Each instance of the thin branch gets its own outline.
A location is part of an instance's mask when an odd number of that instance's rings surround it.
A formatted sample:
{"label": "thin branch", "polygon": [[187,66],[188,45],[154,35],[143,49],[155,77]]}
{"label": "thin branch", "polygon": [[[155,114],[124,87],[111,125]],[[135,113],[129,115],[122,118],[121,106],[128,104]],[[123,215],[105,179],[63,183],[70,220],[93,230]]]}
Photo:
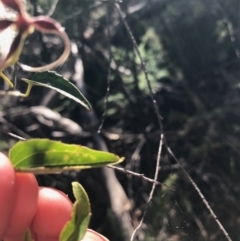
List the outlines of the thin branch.
{"label": "thin branch", "polygon": [[9,96],[7,95],[12,96],[19,97],[23,94],[19,91],[0,91],[0,96]]}
{"label": "thin branch", "polygon": [[[164,139],[163,128],[162,122],[162,118],[153,92],[148,74],[145,63],[138,48],[138,46],[133,34],[127,22],[119,4],[116,1],[115,6],[119,13],[121,19],[124,25],[131,40],[138,57],[139,57],[141,65],[141,67],[144,73],[148,88],[150,93],[150,97],[152,101],[154,110],[157,117],[158,122],[160,129],[160,139],[157,158],[156,163],[156,168],[155,172],[154,181],[157,181],[159,169],[160,169],[160,163],[162,147]],[[131,241],[133,240],[136,233],[140,228],[142,224],[146,214],[149,204],[152,199],[153,195],[156,185],[157,184],[153,183],[151,191],[149,195],[148,201],[147,201],[142,218],[139,224],[134,231],[131,238]]]}
{"label": "thin branch", "polygon": [[[133,241],[135,235],[138,230],[139,230],[143,223],[144,219],[145,218],[148,207],[153,197],[154,192],[156,187],[156,183],[153,183],[153,185],[151,191],[149,195],[149,197],[144,210],[143,215],[139,223],[139,224],[134,231],[131,237],[130,241]],[[154,177],[154,181],[156,181],[158,177],[158,174],[160,169],[160,165],[161,155],[163,143],[163,139],[164,137],[162,133],[159,146],[157,159],[155,173]]]}
{"label": "thin branch", "polygon": [[164,183],[158,182],[160,181],[154,181],[156,180],[147,177],[143,174],[134,172],[126,169],[115,166],[108,165],[107,167],[115,170],[124,173],[134,176],[141,178],[151,183],[155,183],[154,184],[163,186],[172,191],[174,191],[176,190],[172,187]]}
{"label": "thin branch", "polygon": [[[129,170],[139,171],[140,159],[140,153],[146,141],[146,140],[142,134],[141,137],[140,141],[137,146],[130,159],[131,161],[126,164],[125,168]],[[128,184],[129,182],[128,188],[128,192],[130,197],[132,197],[133,193],[133,184],[132,175],[128,175]]]}
{"label": "thin branch", "polygon": [[16,132],[20,134],[19,135],[23,136],[28,139],[32,138],[31,137],[23,131],[13,124],[12,124],[4,118],[1,116],[0,117],[0,123],[6,124],[8,126]]}
{"label": "thin branch", "polygon": [[112,51],[111,52],[110,38],[109,17],[109,7],[110,6],[106,5],[107,11],[106,17],[107,31],[107,41],[109,57],[108,75],[107,78],[107,87],[106,94],[104,102],[104,111],[102,117],[101,123],[98,129],[98,133],[101,133],[102,128],[105,120],[106,118],[107,110],[108,106],[108,102],[110,93],[110,80],[112,71],[111,67],[111,63],[113,58]]}
{"label": "thin branch", "polygon": [[136,148],[131,157],[131,160],[137,161],[140,160],[140,153],[146,141],[147,140],[143,137],[140,141]]}
{"label": "thin branch", "polygon": [[52,16],[52,15],[54,12],[59,1],[60,0],[54,0],[51,6],[49,12],[48,10],[47,16],[50,16],[48,17]]}
{"label": "thin branch", "polygon": [[[209,204],[200,190],[196,184],[186,171],[179,161],[168,146],[165,138],[163,134],[163,131],[162,118],[159,111],[156,100],[153,93],[151,86],[150,81],[148,77],[148,73],[146,69],[146,65],[142,57],[138,48],[137,43],[129,26],[125,19],[125,17],[118,3],[114,3],[119,13],[123,23],[132,42],[136,52],[140,60],[142,69],[143,70],[150,94],[151,99],[153,103],[154,110],[156,114],[160,128],[161,135],[158,153],[157,162],[157,166],[155,175],[154,180],[156,181],[158,170],[160,164],[160,160],[163,141],[168,151],[174,159],[180,166],[181,169],[184,173],[199,195],[214,219],[228,241],[232,241],[227,232],[213,211]],[[153,184],[152,190],[151,190],[148,201],[141,220],[140,223],[134,232],[132,236],[131,241],[132,241],[136,232],[141,226],[148,206],[150,201],[151,201],[152,197],[156,184]]]}
{"label": "thin branch", "polygon": [[193,211],[192,217],[194,218],[194,219],[201,232],[202,235],[205,240],[209,239],[208,234],[202,222]]}
{"label": "thin branch", "polygon": [[20,136],[10,132],[7,132],[8,135],[18,140],[20,140],[25,141],[26,139]]}
{"label": "thin branch", "polygon": [[201,191],[198,187],[197,185],[187,172],[179,160],[174,154],[170,148],[169,146],[166,146],[168,152],[172,157],[179,165],[181,169],[194,188],[198,194],[213,218],[217,224],[220,230],[221,230],[228,241],[232,241],[232,240],[229,235],[216,215],[213,210],[210,206],[204,195],[203,195]]}
{"label": "thin branch", "polygon": [[139,162],[140,158],[140,153],[146,141],[146,140],[143,135],[140,136],[141,138],[135,150],[131,156],[130,160],[132,160],[128,163],[127,163],[125,168],[128,169],[133,169],[132,166],[133,166],[132,164],[133,162],[136,166],[136,162]]}
{"label": "thin branch", "polygon": [[154,110],[156,114],[158,121],[159,127],[160,125],[161,132],[163,132],[162,118],[159,110],[157,104],[151,85],[150,80],[148,76],[148,70],[147,72],[145,61],[144,61],[138,48],[138,46],[134,36],[128,24],[125,19],[125,17],[118,3],[115,3],[115,5],[120,15],[122,21],[132,42],[133,45],[138,57],[139,57],[141,63],[141,67],[144,73],[144,74],[147,84],[150,93],[150,97],[153,103]]}

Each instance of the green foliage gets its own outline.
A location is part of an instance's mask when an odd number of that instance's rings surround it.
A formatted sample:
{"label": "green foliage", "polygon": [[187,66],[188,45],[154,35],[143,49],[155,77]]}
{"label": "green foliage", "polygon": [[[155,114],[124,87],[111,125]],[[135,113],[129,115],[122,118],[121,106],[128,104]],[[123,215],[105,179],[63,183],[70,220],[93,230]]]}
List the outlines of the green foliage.
{"label": "green foliage", "polygon": [[[164,129],[168,143],[209,201],[234,240],[239,239],[239,230],[237,225],[240,194],[238,186],[240,182],[239,175],[240,168],[239,155],[239,84],[240,77],[238,52],[239,48],[239,20],[238,16],[239,4],[238,0],[228,1],[186,0],[172,1],[150,1],[144,6],[145,1],[129,0],[122,4],[127,13],[125,18],[128,22],[137,40],[137,44],[146,64],[159,108],[163,117]],[[76,43],[78,52],[75,59],[72,55],[60,71],[73,81],[77,69],[73,68],[76,58],[83,60],[85,88],[94,111],[88,115],[80,112],[77,106],[68,101],[63,106],[56,97],[49,106],[63,115],[83,125],[83,127],[95,134],[98,121],[104,111],[107,82],[109,75],[109,65],[111,70],[110,83],[110,95],[106,118],[102,132],[111,151],[126,156],[132,169],[149,177],[154,175],[159,136],[159,129],[153,112],[145,79],[139,61],[135,54],[131,43],[117,15],[113,5],[102,3],[97,4],[92,1],[68,1],[60,0],[53,15],[63,22],[72,42]],[[210,240],[224,240],[220,235],[214,223],[195,193],[184,178],[179,167],[164,153],[161,162],[160,181],[166,181],[175,187],[175,193],[163,188],[155,196],[141,234],[145,235],[144,240]],[[150,186],[134,178],[120,178],[133,203],[132,216],[135,222],[139,222],[139,217],[134,215],[145,205]],[[53,38],[44,38],[44,43],[38,36],[27,46],[34,49],[32,60],[26,53],[24,60],[36,62],[40,54],[49,61],[55,58],[52,48],[60,52],[62,46]],[[35,123],[30,121],[31,115],[16,117],[15,109],[8,106],[3,108],[4,116],[8,121],[27,133]],[[38,121],[39,129],[30,132],[30,136],[39,136],[40,133],[52,139],[52,129]],[[31,107],[33,99],[37,104],[45,101],[41,91],[24,102],[17,102],[18,106],[26,105]],[[97,210],[94,226],[104,229],[101,211]],[[46,14],[51,6],[49,1],[42,0],[38,1]],[[93,141],[82,138],[79,142],[91,145]],[[94,206],[102,205],[98,198],[93,198]],[[139,140],[144,137],[145,142],[140,149]],[[67,137],[70,142],[80,137],[73,136]],[[107,24],[105,12],[109,10],[109,21]],[[108,37],[107,25],[111,31]],[[112,54],[112,60],[109,53],[110,46]],[[6,129],[7,124],[4,124],[2,130]],[[110,231],[108,226],[105,231]],[[113,233],[112,239],[116,238]]]}
{"label": "green foliage", "polygon": [[79,183],[75,182],[72,183],[72,184],[74,196],[76,200],[74,204],[72,213],[71,218],[71,219],[65,226],[61,233],[60,237],[60,241],[77,241],[82,240],[87,230],[89,223],[91,215],[90,210],[90,205],[89,200],[87,194],[83,188]]}
{"label": "green foliage", "polygon": [[[160,79],[160,78],[169,77],[170,73],[169,75],[168,69],[164,68],[163,69],[164,57],[164,50],[162,45],[161,40],[157,35],[155,30],[152,28],[148,28],[145,34],[144,34],[138,47],[141,54],[146,64],[146,67],[148,71],[148,74],[151,85],[154,91],[156,91],[158,86],[158,82],[156,81]],[[139,84],[139,88],[142,92],[147,93],[148,93],[148,89],[144,74],[141,68],[140,61],[136,56],[135,62],[136,60],[136,63],[139,67],[138,74]]]}
{"label": "green foliage", "polygon": [[[71,218],[64,227],[60,235],[60,241],[81,241],[84,236],[87,230],[89,223],[91,215],[90,205],[89,200],[87,194],[84,189],[79,183],[75,182],[72,183],[73,193],[76,200],[73,206],[72,215],[71,213]],[[24,237],[24,241],[33,241],[30,230],[26,230]]]}
{"label": "green foliage", "polygon": [[73,100],[82,105],[89,110],[92,108],[90,104],[78,88],[62,76],[56,73],[57,72],[48,71],[46,72],[39,72],[35,74],[32,76],[32,80],[26,79],[23,78],[23,80],[32,86],[41,86],[46,87],[52,89],[69,98]]}
{"label": "green foliage", "polygon": [[36,174],[57,173],[66,170],[76,170],[89,168],[98,167],[106,165],[113,165],[121,162],[125,159],[117,157],[117,155],[106,152],[93,150],[84,146],[69,144],[62,143],[57,141],[53,141],[46,139],[31,139],[26,141],[20,141],[10,149],[9,157],[16,171],[27,172],[31,172]]}

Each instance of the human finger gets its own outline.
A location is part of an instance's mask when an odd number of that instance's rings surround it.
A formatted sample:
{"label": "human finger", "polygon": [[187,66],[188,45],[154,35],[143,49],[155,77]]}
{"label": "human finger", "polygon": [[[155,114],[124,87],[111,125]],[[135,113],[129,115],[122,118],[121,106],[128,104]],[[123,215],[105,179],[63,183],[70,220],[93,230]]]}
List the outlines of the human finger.
{"label": "human finger", "polygon": [[16,173],[16,192],[15,203],[9,224],[7,229],[4,235],[4,241],[19,241],[23,240],[24,232],[25,234],[26,229],[30,227],[32,220],[37,208],[38,192],[38,184],[33,174],[27,173]]}
{"label": "human finger", "polygon": [[59,241],[59,236],[62,230],[66,223],[70,220],[72,208],[72,204],[66,195],[61,192],[57,190],[52,188],[40,187],[39,190],[39,195],[36,214],[35,215],[32,222],[31,229],[37,241]]}
{"label": "human finger", "polygon": [[0,209],[1,213],[0,218],[0,240],[2,240],[3,234],[5,231],[10,220],[11,215],[12,215],[14,203],[16,192],[16,187],[15,172],[9,160],[4,154],[0,153]]}

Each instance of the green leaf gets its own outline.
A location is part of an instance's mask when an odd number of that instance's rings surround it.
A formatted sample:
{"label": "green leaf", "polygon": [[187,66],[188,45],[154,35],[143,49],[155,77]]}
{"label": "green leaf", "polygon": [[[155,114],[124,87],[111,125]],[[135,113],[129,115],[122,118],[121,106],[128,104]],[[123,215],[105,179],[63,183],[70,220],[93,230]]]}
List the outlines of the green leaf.
{"label": "green leaf", "polygon": [[108,165],[114,165],[122,162],[125,158],[120,158],[116,155],[108,152],[94,150],[84,146],[72,144],[66,144],[58,141],[54,141],[46,139],[31,139],[26,141],[21,141],[16,144],[11,148],[9,153],[9,157],[13,165],[15,170],[21,172],[31,172],[37,174],[53,173],[57,173],[61,172],[65,170],[76,170],[97,167]]}
{"label": "green leaf", "polygon": [[31,237],[31,233],[29,229],[27,229],[24,235],[24,241],[33,241],[33,239]]}
{"label": "green leaf", "polygon": [[76,200],[74,204],[71,219],[65,226],[61,233],[60,237],[60,241],[81,241],[84,236],[87,230],[89,223],[91,215],[90,210],[90,205],[89,200],[87,194],[83,188],[79,183],[75,182],[72,183],[73,188],[73,192],[76,199]]}
{"label": "green leaf", "polygon": [[25,79],[23,78],[22,80],[33,86],[41,86],[46,87],[52,89],[69,98],[73,100],[82,105],[89,110],[93,109],[88,101],[76,86],[60,75],[55,72],[51,71],[47,71],[45,72],[39,72],[33,75],[32,80]]}

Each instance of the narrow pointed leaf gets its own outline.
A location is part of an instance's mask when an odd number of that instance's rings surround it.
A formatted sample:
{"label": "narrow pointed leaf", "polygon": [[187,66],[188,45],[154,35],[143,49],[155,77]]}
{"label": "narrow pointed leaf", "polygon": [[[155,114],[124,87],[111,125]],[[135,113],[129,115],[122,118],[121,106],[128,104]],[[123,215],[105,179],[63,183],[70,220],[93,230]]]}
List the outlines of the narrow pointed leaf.
{"label": "narrow pointed leaf", "polygon": [[90,205],[89,200],[87,194],[83,188],[79,183],[75,182],[72,183],[73,188],[73,192],[76,199],[76,200],[74,204],[71,219],[65,226],[61,233],[60,237],[60,241],[81,241],[84,236],[87,230],[89,223],[91,215],[90,210]]}
{"label": "narrow pointed leaf", "polygon": [[54,141],[46,139],[31,139],[26,141],[21,141],[16,144],[11,148],[9,153],[9,157],[13,165],[15,170],[21,172],[31,172],[36,174],[57,173],[61,172],[65,170],[76,170],[97,167],[108,165],[115,165],[125,160],[114,154],[107,152],[94,150],[87,147],[73,144],[66,144],[58,141]]}
{"label": "narrow pointed leaf", "polygon": [[33,75],[32,80],[24,79],[23,80],[28,83],[33,85],[46,87],[55,90],[61,94],[73,100],[82,105],[89,110],[93,109],[88,101],[76,86],[70,82],[62,76],[52,71],[47,71],[45,72],[39,72]]}

